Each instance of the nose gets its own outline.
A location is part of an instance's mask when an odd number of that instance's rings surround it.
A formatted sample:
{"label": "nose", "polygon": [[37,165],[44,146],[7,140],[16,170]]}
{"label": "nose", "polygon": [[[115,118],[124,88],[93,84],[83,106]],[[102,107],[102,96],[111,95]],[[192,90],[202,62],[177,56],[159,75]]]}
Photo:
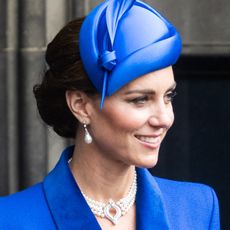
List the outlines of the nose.
{"label": "nose", "polygon": [[156,103],[153,107],[152,112],[149,118],[149,124],[153,127],[168,129],[171,127],[174,121],[174,114],[173,109],[171,104],[159,103],[156,106]]}

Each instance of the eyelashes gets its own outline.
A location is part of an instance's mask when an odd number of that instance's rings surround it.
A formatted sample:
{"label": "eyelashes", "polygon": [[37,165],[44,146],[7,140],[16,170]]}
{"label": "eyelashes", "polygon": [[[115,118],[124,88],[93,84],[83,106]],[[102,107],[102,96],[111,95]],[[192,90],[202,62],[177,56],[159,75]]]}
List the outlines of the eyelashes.
{"label": "eyelashes", "polygon": [[[154,97],[151,93],[151,95],[143,95],[136,97],[132,99],[129,99],[128,102],[138,106],[142,106],[146,104],[155,98]],[[166,104],[169,103],[173,101],[177,94],[178,93],[174,90],[171,91],[170,91],[164,96],[164,100]]]}
{"label": "eyelashes", "polygon": [[166,96],[168,101],[171,102],[173,101],[177,94],[178,93],[174,90],[172,91],[170,91]]}
{"label": "eyelashes", "polygon": [[149,96],[147,95],[142,95],[144,96],[140,96],[130,100],[128,101],[134,104],[143,104],[149,100]]}

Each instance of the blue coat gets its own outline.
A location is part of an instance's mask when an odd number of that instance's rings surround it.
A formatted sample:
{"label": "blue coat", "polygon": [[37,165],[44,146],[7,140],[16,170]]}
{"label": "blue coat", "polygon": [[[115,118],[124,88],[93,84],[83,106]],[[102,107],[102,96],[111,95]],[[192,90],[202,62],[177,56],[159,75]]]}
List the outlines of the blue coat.
{"label": "blue coat", "polygon": [[[0,198],[0,230],[7,230],[15,229],[20,230],[42,230],[50,230],[54,229],[69,230],[75,229],[94,230],[101,229],[96,219],[84,199],[72,175],[68,165],[68,159],[71,157],[73,149],[68,147],[63,153],[55,168],[47,175],[44,181],[25,190],[9,196]],[[178,182],[154,177],[145,169],[137,168],[137,176],[138,188],[136,200],[136,230],[192,230],[196,229],[203,230],[219,230],[219,217],[218,202],[214,191],[209,187],[204,185],[192,183]]]}

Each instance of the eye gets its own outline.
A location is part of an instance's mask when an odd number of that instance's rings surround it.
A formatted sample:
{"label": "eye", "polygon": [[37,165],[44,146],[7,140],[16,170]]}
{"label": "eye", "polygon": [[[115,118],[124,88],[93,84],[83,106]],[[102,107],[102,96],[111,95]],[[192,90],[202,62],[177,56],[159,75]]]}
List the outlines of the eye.
{"label": "eye", "polygon": [[142,105],[146,103],[149,99],[150,98],[146,95],[142,95],[144,96],[140,96],[130,100],[128,101],[136,105]]}
{"label": "eye", "polygon": [[170,92],[166,94],[166,101],[167,103],[172,102],[177,94],[177,92],[175,91],[170,91]]}

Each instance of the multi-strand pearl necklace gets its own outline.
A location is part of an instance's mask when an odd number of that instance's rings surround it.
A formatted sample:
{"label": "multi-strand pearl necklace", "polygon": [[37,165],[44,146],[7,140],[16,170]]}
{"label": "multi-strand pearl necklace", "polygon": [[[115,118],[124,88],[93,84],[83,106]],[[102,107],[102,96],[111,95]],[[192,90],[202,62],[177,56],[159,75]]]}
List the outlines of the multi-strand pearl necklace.
{"label": "multi-strand pearl necklace", "polygon": [[[114,224],[116,224],[120,217],[125,215],[135,202],[137,189],[137,181],[136,170],[135,172],[133,182],[127,195],[127,196],[121,199],[116,202],[111,199],[106,203],[96,201],[90,198],[82,192],[82,193],[92,212],[97,216],[102,218],[106,218],[112,222]],[[110,212],[112,211],[116,213],[114,215]]]}
{"label": "multi-strand pearl necklace", "polygon": [[[125,215],[135,202],[137,189],[137,180],[136,169],[134,172],[134,178],[129,190],[129,191],[126,197],[122,198],[116,202],[111,199],[106,203],[96,201],[90,198],[81,191],[82,194],[94,215],[95,215],[102,218],[106,218],[112,222],[114,224],[116,224],[120,217]],[[68,163],[70,163],[72,159],[71,157],[68,161]],[[114,215],[110,212],[112,211],[116,213]]]}

